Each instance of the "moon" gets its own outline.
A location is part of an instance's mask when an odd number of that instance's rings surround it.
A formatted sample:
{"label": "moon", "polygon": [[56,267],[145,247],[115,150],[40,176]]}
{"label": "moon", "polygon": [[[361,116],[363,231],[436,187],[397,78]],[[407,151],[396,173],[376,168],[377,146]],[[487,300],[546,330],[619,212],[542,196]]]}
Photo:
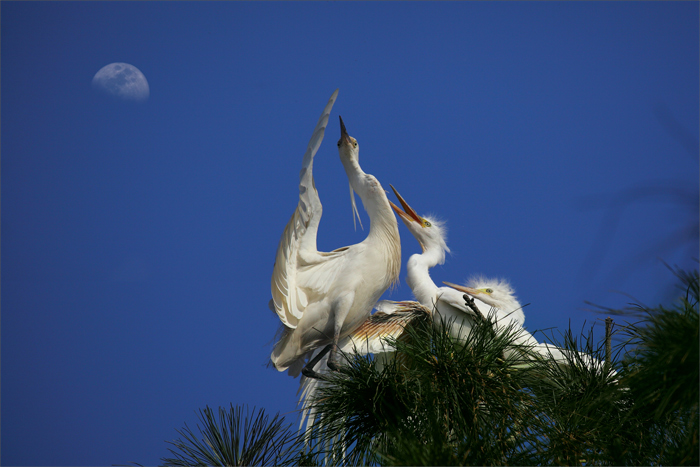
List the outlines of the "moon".
{"label": "moon", "polygon": [[132,101],[145,101],[149,96],[150,92],[148,83],[142,72],[138,68],[126,63],[116,62],[105,66],[98,71],[94,76],[92,80],[93,89],[100,91],[121,100]]}

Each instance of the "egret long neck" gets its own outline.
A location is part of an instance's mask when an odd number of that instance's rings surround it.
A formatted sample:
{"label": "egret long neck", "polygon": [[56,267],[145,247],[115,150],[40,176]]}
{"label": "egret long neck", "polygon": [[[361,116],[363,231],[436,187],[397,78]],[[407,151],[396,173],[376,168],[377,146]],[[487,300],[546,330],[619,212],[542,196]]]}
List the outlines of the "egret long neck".
{"label": "egret long neck", "polygon": [[384,255],[387,262],[387,272],[390,283],[398,281],[401,263],[401,251],[400,238],[396,218],[388,202],[385,191],[375,177],[363,171],[355,159],[340,157],[352,188],[359,196],[370,219],[370,231],[365,241],[377,247],[377,253]]}
{"label": "egret long neck", "polygon": [[430,276],[429,269],[439,264],[441,255],[435,250],[428,250],[421,254],[415,254],[410,257],[407,266],[407,282],[417,300],[422,304],[429,307],[433,306],[439,289]]}
{"label": "egret long neck", "polygon": [[386,194],[381,185],[375,177],[364,172],[359,165],[356,160],[350,160],[341,158],[351,186],[361,199],[364,207],[370,219],[370,231],[368,237],[377,236],[384,237],[388,237],[400,243],[397,221],[387,199]]}

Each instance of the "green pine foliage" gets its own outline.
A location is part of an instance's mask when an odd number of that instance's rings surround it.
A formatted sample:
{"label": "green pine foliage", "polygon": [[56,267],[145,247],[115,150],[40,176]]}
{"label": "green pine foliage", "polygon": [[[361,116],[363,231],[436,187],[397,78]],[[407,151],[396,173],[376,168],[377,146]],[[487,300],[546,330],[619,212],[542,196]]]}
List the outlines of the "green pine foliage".
{"label": "green pine foliage", "polygon": [[634,401],[628,418],[638,421],[639,429],[645,436],[640,436],[637,444],[638,458],[647,461],[642,463],[656,463],[670,465],[700,465],[700,456],[698,450],[698,406],[700,382],[699,333],[699,311],[698,272],[688,273],[676,271],[684,293],[680,300],[669,308],[662,306],[652,309],[640,307],[647,317],[642,324],[629,326],[627,332],[632,349],[623,362],[625,366],[625,382],[630,394],[630,399]]}
{"label": "green pine foliage", "polygon": [[349,366],[330,376],[328,385],[319,392],[316,405],[319,429],[316,434],[322,445],[349,446],[343,462],[353,464],[381,463],[419,465],[448,465],[501,463],[518,450],[515,421],[522,421],[531,397],[521,390],[523,372],[510,371],[519,361],[504,359],[504,350],[514,337],[512,331],[495,336],[488,322],[476,326],[463,344],[455,344],[447,334],[433,326],[429,316],[408,328],[407,337],[394,343],[401,358],[391,360],[381,368],[369,357],[353,357]]}
{"label": "green pine foliage", "polygon": [[219,407],[217,419],[213,410],[207,406],[204,410],[199,410],[199,417],[202,427],[197,424],[197,433],[185,425],[185,429],[177,430],[181,437],[169,443],[174,447],[168,449],[174,457],[161,459],[166,466],[202,466],[206,465],[229,466],[280,465],[296,464],[303,446],[303,440],[290,425],[286,425],[284,418],[276,414],[271,421],[263,409],[253,409],[251,414],[247,407],[244,414],[242,406],[231,406],[228,410]]}
{"label": "green pine foliage", "polygon": [[569,329],[558,340],[551,336],[550,343],[561,348],[566,361],[557,363],[514,344],[518,329],[512,328],[497,334],[488,318],[475,323],[466,341],[456,343],[428,317],[414,320],[402,338],[392,342],[397,351],[390,358],[351,355],[340,372],[331,372],[313,401],[316,417],[312,432],[307,437],[284,425],[283,419],[243,415],[240,408],[220,409],[218,423],[209,407],[202,412],[201,436],[188,429],[179,432],[185,439],[173,442],[175,458],[162,460],[168,465],[340,465],[700,465],[698,450],[699,349],[698,272],[677,274],[684,292],[679,301],[668,307],[638,308],[644,318],[636,323],[617,327],[617,337],[624,337],[606,360],[605,339],[596,339],[592,331],[577,336]]}

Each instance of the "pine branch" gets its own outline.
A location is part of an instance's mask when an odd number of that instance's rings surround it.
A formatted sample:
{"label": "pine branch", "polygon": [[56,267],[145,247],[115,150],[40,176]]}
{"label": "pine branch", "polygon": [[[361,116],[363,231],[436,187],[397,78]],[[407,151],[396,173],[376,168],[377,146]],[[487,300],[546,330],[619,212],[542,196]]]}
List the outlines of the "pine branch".
{"label": "pine branch", "polygon": [[[596,341],[592,329],[577,336],[569,328],[558,339],[548,338],[562,356],[551,358],[525,346],[518,347],[518,327],[494,328],[491,317],[478,314],[471,328],[454,340],[447,331],[452,322],[434,322],[432,317],[422,315],[410,322],[401,338],[387,340],[395,352],[376,357],[351,355],[339,372],[331,372],[311,403],[316,419],[307,442],[277,415],[271,421],[262,410],[243,413],[240,407],[219,410],[218,419],[208,406],[201,412],[196,432],[185,426],[170,452],[176,457],[163,459],[165,465],[268,465],[272,464],[417,465],[698,465],[698,403],[700,382],[698,273],[676,272],[684,294],[674,306],[653,308],[637,305],[642,322],[608,328],[604,340]],[[611,341],[614,334],[626,337],[613,347]]]}
{"label": "pine branch", "polygon": [[185,428],[177,431],[182,437],[169,443],[175,447],[168,450],[176,457],[162,459],[165,466],[220,465],[233,466],[264,465],[283,465],[297,462],[303,441],[290,425],[284,425],[284,418],[276,414],[271,421],[263,409],[253,409],[251,414],[246,406],[245,415],[240,407],[231,405],[228,411],[221,406],[218,411],[218,420],[212,408],[207,407],[199,412],[199,417],[202,427],[197,424],[197,434],[185,424]]}

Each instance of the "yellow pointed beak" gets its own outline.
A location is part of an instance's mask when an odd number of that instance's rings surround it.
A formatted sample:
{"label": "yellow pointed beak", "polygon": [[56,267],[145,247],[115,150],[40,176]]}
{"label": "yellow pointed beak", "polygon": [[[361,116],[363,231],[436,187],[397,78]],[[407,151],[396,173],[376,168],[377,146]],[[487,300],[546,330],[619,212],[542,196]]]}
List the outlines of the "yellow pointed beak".
{"label": "yellow pointed beak", "polygon": [[472,296],[476,296],[477,295],[481,292],[480,290],[469,287],[459,285],[448,282],[444,282],[442,283],[454,289],[468,294]]}

